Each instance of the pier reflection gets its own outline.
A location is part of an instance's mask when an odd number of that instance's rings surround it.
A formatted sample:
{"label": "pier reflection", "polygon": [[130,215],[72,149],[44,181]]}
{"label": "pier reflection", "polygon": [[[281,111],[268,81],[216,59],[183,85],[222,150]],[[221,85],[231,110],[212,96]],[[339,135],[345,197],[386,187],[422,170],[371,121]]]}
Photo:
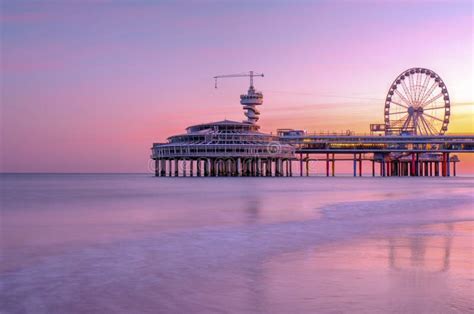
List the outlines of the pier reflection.
{"label": "pier reflection", "polygon": [[[377,239],[369,239],[342,245],[327,245],[304,251],[276,256],[265,265],[265,298],[268,312],[282,312],[286,311],[305,312],[313,308],[322,312],[339,310],[351,311],[427,312],[450,312],[450,302],[457,302],[460,311],[467,310],[472,293],[464,288],[472,286],[468,278],[457,275],[469,272],[472,266],[465,261],[472,261],[472,240],[468,233],[474,226],[472,222],[440,224],[414,228],[395,236],[389,236]],[[290,308],[289,303],[293,306],[297,303],[297,308]],[[275,306],[268,300],[277,301]]]}
{"label": "pier reflection", "polygon": [[450,263],[451,247],[453,238],[452,234],[454,227],[452,223],[449,223],[437,226],[441,230],[446,230],[440,235],[421,235],[405,238],[388,238],[389,258],[389,267],[393,270],[400,271],[421,268],[425,271],[440,272],[445,272],[449,270]]}

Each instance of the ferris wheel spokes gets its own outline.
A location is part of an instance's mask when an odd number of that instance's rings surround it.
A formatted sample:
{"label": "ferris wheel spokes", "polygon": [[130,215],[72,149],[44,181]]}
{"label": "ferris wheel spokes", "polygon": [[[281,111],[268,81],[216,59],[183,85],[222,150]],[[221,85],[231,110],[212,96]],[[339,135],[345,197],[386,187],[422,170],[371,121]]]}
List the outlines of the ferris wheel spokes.
{"label": "ferris wheel spokes", "polygon": [[422,68],[411,68],[401,73],[391,85],[386,98],[384,112],[386,134],[419,134],[442,135],[447,131],[447,127],[449,123],[450,111],[450,104],[449,95],[446,86],[441,78],[434,72],[430,70]]}
{"label": "ferris wheel spokes", "polygon": [[430,132],[433,136],[434,135],[436,134],[436,130],[433,125],[422,116],[422,119],[426,125],[427,125],[430,130]]}
{"label": "ferris wheel spokes", "polygon": [[443,96],[443,93],[439,93],[439,94],[435,96],[426,102],[422,104],[421,103],[421,107],[424,107],[434,102],[442,96]]}
{"label": "ferris wheel spokes", "polygon": [[409,92],[404,80],[405,79],[401,80],[403,91],[404,89],[405,94],[409,101],[408,103],[411,105],[412,104],[413,104],[412,96],[411,96],[410,92]]}
{"label": "ferris wheel spokes", "polygon": [[430,97],[438,84],[436,81],[435,81],[427,92],[424,94],[422,100],[421,98],[421,103],[422,103],[429,97]]}
{"label": "ferris wheel spokes", "polygon": [[402,100],[407,104],[407,109],[409,105],[410,107],[410,101],[408,100],[407,99],[404,95],[402,95],[400,91],[397,90],[399,89],[395,89],[394,91],[401,99]]}

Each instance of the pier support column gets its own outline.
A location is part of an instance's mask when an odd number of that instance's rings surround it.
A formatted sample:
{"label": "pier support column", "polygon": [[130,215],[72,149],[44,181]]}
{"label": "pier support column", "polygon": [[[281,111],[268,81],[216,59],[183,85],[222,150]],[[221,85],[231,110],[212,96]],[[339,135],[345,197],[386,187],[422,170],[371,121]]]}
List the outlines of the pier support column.
{"label": "pier support column", "polygon": [[419,153],[416,153],[415,168],[415,170],[416,176],[420,176],[421,175],[420,168]]}
{"label": "pier support column", "polygon": [[456,176],[456,161],[453,161],[453,176]]}
{"label": "pier support column", "polygon": [[359,176],[362,176],[362,165],[363,167],[362,162],[362,155],[360,152],[359,157]]}
{"label": "pier support column", "polygon": [[385,169],[385,161],[384,156],[381,161],[381,176],[385,177],[386,176]]}
{"label": "pier support column", "polygon": [[196,162],[196,169],[197,167],[196,172],[198,173],[196,173],[199,178],[201,175],[201,160],[199,157]]}
{"label": "pier support column", "polygon": [[171,177],[172,175],[172,159],[169,159],[168,162],[168,176]]}
{"label": "pier support column", "polygon": [[175,161],[175,166],[174,171],[175,173],[174,172],[175,177],[178,177],[179,175],[179,159],[177,158],[173,161]]}
{"label": "pier support column", "polygon": [[160,170],[160,176],[166,176],[166,161],[165,159],[161,159],[160,161],[161,165]]}
{"label": "pier support column", "polygon": [[293,161],[291,160],[289,160],[289,166],[290,174],[291,178],[293,175],[292,171],[292,167]]}
{"label": "pier support column", "polygon": [[190,159],[190,176],[193,177],[194,175],[193,173],[194,171],[193,167],[194,168],[193,162],[194,164],[193,159]]}
{"label": "pier support column", "polygon": [[204,166],[204,175],[205,177],[209,176],[209,160],[210,159],[206,158],[203,160]]}
{"label": "pier support column", "polygon": [[299,158],[300,164],[300,176],[303,176],[303,156],[304,155],[300,154],[300,160]]}
{"label": "pier support column", "polygon": [[333,152],[332,157],[332,175],[334,178],[335,174],[335,155]]}
{"label": "pier support column", "polygon": [[357,175],[357,161],[356,154],[353,154],[353,176],[356,177]]}
{"label": "pier support column", "polygon": [[305,166],[306,168],[306,176],[309,176],[309,164],[310,162],[309,157],[307,157]]}
{"label": "pier support column", "polygon": [[186,171],[186,159],[183,159],[182,162],[183,167],[181,168],[183,168],[182,171],[182,176],[185,177],[186,177],[187,174],[186,173],[187,169]]}
{"label": "pier support column", "polygon": [[446,153],[442,153],[442,161],[441,168],[442,168],[441,170],[443,178],[445,175],[446,177]]}
{"label": "pier support column", "polygon": [[227,163],[227,176],[232,176],[233,174],[232,164],[232,160],[230,158],[226,161]]}
{"label": "pier support column", "polygon": [[446,174],[449,178],[450,176],[450,154],[448,153],[446,153]]}
{"label": "pier support column", "polygon": [[159,176],[160,172],[161,172],[160,169],[160,160],[158,159],[153,160],[155,161],[155,176]]}
{"label": "pier support column", "polygon": [[375,162],[373,158],[372,161],[372,176],[375,177]]}
{"label": "pier support column", "polygon": [[237,158],[236,165],[236,174],[237,176],[241,176],[241,167],[242,169],[241,162],[241,158]]}
{"label": "pier support column", "polygon": [[326,176],[329,177],[329,155],[327,152],[326,157]]}

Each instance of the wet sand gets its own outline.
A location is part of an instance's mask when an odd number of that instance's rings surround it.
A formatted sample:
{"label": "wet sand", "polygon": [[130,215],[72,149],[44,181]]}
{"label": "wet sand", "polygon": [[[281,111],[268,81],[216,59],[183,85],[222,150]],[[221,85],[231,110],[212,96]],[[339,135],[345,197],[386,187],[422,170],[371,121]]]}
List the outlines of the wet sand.
{"label": "wet sand", "polygon": [[2,290],[1,311],[8,313],[139,313],[381,313],[465,313],[474,311],[474,239],[473,178],[155,178],[144,175],[2,175],[2,209],[0,286]]}

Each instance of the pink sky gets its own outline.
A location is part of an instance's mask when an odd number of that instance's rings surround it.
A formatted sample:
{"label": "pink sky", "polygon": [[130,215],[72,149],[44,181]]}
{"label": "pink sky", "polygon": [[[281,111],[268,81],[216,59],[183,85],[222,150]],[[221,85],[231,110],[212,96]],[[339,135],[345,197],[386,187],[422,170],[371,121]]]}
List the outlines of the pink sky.
{"label": "pink sky", "polygon": [[[403,70],[417,65],[437,71],[446,83],[453,103],[450,133],[473,133],[473,10],[471,1],[321,1],[312,3],[288,1],[270,2],[222,2],[214,1],[170,3],[93,1],[65,3],[53,2],[42,3],[25,1],[20,3],[3,3],[1,13],[1,172],[142,172],[147,170],[151,144],[183,131],[189,125],[223,119],[240,120],[244,118],[238,97],[249,85],[243,78],[221,81],[219,89],[214,89],[212,76],[253,70],[265,73],[265,78],[256,80],[256,87],[263,91],[265,98],[260,123],[264,132],[286,127],[314,130],[348,130],[367,132],[369,123],[383,121],[383,100],[392,81]],[[470,157],[461,171],[474,171]]]}

